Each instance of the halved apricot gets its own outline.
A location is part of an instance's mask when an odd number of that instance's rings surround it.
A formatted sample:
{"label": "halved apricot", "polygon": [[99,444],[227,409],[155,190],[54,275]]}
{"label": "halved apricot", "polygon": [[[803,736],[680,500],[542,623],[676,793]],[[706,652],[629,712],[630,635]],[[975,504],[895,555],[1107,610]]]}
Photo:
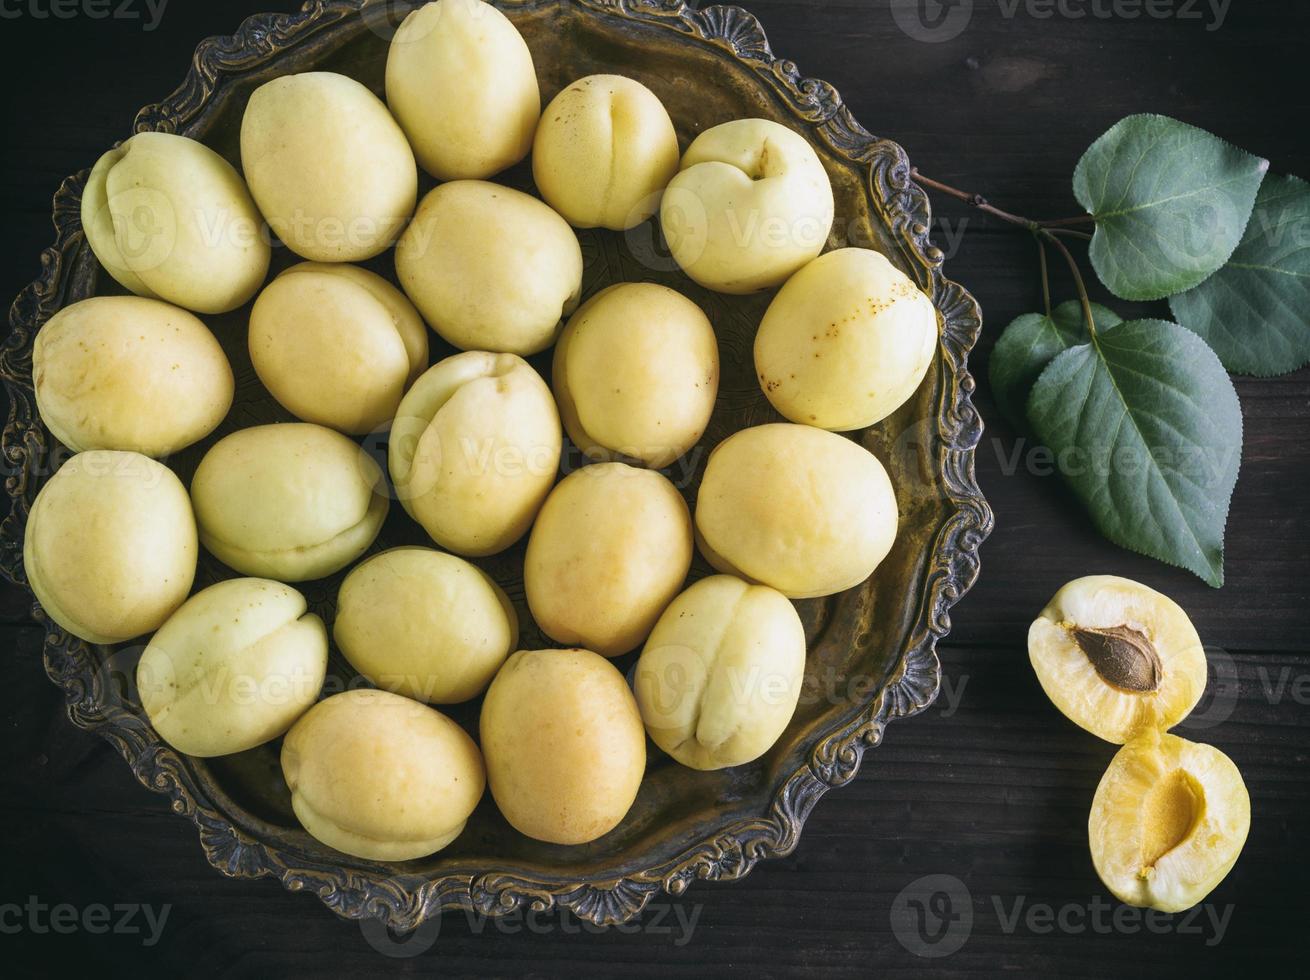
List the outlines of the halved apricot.
{"label": "halved apricot", "polygon": [[1103,883],[1121,902],[1170,912],[1180,911],[1201,902],[1231,870],[1245,844],[1250,824],[1250,797],[1235,763],[1217,748],[1151,730],[1119,749],[1096,790],[1089,820],[1089,843],[1094,865]]}
{"label": "halved apricot", "polygon": [[1186,613],[1166,596],[1132,580],[1113,576],[1090,576],[1071,581],[1059,590],[1029,629],[1028,646],[1032,664],[1048,697],[1070,720],[1103,739],[1121,744],[1146,730],[1169,729],[1189,713],[1201,697],[1207,681],[1206,655],[1197,633]]}

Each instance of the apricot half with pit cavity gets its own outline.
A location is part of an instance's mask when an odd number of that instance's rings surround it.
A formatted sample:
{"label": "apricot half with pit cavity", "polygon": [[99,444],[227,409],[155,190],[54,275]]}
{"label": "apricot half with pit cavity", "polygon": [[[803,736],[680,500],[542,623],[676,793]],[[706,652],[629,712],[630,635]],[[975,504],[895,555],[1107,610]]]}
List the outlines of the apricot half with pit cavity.
{"label": "apricot half with pit cavity", "polygon": [[1250,823],[1250,798],[1236,765],[1220,750],[1151,729],[1119,749],[1097,788],[1089,820],[1089,843],[1094,865],[1103,883],[1122,902],[1172,913],[1184,910],[1202,901],[1232,869],[1246,840]]}
{"label": "apricot half with pit cavity", "polygon": [[1206,656],[1198,635],[1186,613],[1169,598],[1133,580],[1111,576],[1090,576],[1071,581],[1059,590],[1029,629],[1028,646],[1033,667],[1048,697],[1070,720],[1103,739],[1122,744],[1145,730],[1167,730],[1187,715],[1201,697],[1207,680]]}

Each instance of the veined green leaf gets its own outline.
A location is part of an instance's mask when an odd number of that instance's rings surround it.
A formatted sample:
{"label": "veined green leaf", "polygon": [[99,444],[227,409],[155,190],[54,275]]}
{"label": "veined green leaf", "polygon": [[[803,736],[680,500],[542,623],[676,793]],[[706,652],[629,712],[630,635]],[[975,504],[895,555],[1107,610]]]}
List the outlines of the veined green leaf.
{"label": "veined green leaf", "polygon": [[1119,545],[1190,570],[1216,588],[1223,583],[1223,538],[1229,504],[1240,464],[1242,425],[1237,394],[1216,355],[1197,335],[1172,322],[1145,319],[1126,322],[1099,332],[1094,341],[1066,350],[1051,361],[1035,384],[1026,409],[1035,433],[1055,454],[1059,471],[1084,504],[1100,532]]}
{"label": "veined green leaf", "polygon": [[[1076,299],[1056,306],[1049,317],[1042,314],[1024,314],[1012,321],[1000,335],[989,359],[989,378],[993,397],[1001,413],[1017,428],[1026,428],[1025,407],[1030,390],[1050,360],[1063,351],[1088,340],[1081,304]],[[1099,330],[1121,323],[1121,318],[1106,307],[1092,303],[1093,322]]]}
{"label": "veined green leaf", "polygon": [[1170,299],[1171,308],[1179,323],[1206,339],[1229,371],[1266,376],[1293,371],[1310,361],[1310,184],[1292,176],[1270,176],[1265,179],[1257,196],[1254,211],[1243,238],[1227,263],[1203,283]]}
{"label": "veined green leaf", "polygon": [[1132,300],[1156,300],[1194,287],[1224,265],[1241,238],[1268,162],[1234,147],[1207,132],[1168,117],[1144,114],[1126,117],[1097,139],[1081,158],[1074,173],[1073,188],[1078,201],[1097,221],[1089,252],[1096,273],[1115,295]]}

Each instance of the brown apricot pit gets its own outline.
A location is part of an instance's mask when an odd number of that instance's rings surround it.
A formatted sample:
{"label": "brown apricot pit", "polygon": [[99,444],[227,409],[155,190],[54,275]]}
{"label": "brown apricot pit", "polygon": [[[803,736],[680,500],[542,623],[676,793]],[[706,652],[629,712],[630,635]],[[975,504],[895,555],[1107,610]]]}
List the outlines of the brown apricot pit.
{"label": "brown apricot pit", "polygon": [[1146,634],[1125,625],[1104,629],[1073,627],[1072,632],[1075,640],[1099,675],[1109,684],[1125,691],[1142,693],[1158,691],[1163,675],[1163,667],[1159,656]]}

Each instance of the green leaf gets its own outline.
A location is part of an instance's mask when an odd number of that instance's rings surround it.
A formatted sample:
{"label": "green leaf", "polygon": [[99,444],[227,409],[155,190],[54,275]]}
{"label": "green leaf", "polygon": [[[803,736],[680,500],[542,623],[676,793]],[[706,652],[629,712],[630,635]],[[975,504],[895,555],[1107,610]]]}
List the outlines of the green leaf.
{"label": "green leaf", "polygon": [[1310,184],[1291,176],[1268,176],[1256,197],[1254,212],[1240,243],[1227,264],[1202,284],[1169,300],[1177,322],[1205,338],[1229,371],[1265,376],[1293,371],[1310,361]]}
{"label": "green leaf", "polygon": [[[999,337],[989,360],[989,379],[993,397],[1003,416],[1018,429],[1026,428],[1025,408],[1030,390],[1050,360],[1063,351],[1088,339],[1081,304],[1076,299],[1058,305],[1049,317],[1041,314],[1024,314],[1012,321]],[[1120,317],[1106,307],[1092,303],[1093,321],[1099,330],[1122,322]]]}
{"label": "green leaf", "polygon": [[1099,333],[1095,341],[1072,348],[1055,357],[1040,376],[1029,399],[1026,412],[1037,436],[1054,452],[1061,475],[1081,499],[1101,533],[1119,545],[1190,570],[1215,588],[1223,583],[1223,537],[1228,507],[1240,463],[1242,425],[1239,403],[1233,385],[1214,352],[1195,334],[1171,322],[1147,319],[1125,322]]}
{"label": "green leaf", "polygon": [[1160,115],[1132,115],[1120,121],[1093,143],[1078,163],[1073,180],[1074,195],[1097,222],[1089,254],[1098,276],[1114,294],[1128,300],[1156,300],[1194,287],[1224,265],[1242,236],[1268,162],[1234,147],[1202,130]]}

